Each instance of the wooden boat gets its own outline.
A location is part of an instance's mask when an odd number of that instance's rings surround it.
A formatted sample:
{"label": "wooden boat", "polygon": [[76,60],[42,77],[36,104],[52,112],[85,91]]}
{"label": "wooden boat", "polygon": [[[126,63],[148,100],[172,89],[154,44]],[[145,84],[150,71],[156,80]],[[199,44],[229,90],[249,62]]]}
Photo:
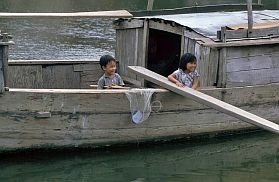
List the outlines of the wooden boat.
{"label": "wooden boat", "polygon": [[[31,61],[8,61],[8,47],[10,43],[6,37],[0,45],[1,49],[0,93],[0,151],[10,151],[39,148],[93,147],[108,146],[112,145],[174,139],[176,138],[201,136],[214,136],[223,133],[229,133],[249,130],[258,128],[179,95],[161,88],[154,88],[154,93],[151,100],[151,114],[147,120],[140,124],[136,124],[131,121],[130,104],[125,94],[130,90],[98,90],[90,89],[89,84],[95,84],[102,73],[97,61],[47,61],[43,60]],[[119,72],[126,81],[139,87],[143,87],[153,85],[127,71],[127,66],[132,65],[142,66],[162,75],[166,75],[176,69],[180,55],[186,52],[194,53],[198,58],[198,70],[201,74],[201,86],[200,91],[276,123],[279,123],[279,114],[278,110],[279,92],[278,62],[279,52],[278,24],[275,18],[270,18],[272,25],[249,32],[245,29],[237,29],[223,20],[228,25],[224,26],[217,25],[220,30],[212,31],[212,27],[204,31],[201,27],[182,24],[179,20],[172,20],[168,17],[146,17],[144,18],[118,19],[114,23],[117,34],[116,43],[117,43],[116,56],[119,61]],[[195,22],[199,22],[198,16],[207,18],[210,14],[195,14]],[[258,14],[268,13],[272,16],[278,16],[278,11],[265,11]],[[234,13],[224,13],[225,17],[233,17]],[[215,32],[214,36],[210,32]]]}

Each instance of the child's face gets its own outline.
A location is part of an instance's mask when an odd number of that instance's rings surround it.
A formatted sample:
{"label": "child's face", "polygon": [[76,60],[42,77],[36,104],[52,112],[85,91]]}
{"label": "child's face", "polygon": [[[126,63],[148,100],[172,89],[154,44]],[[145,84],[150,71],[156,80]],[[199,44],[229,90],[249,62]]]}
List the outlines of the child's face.
{"label": "child's face", "polygon": [[110,61],[104,68],[103,66],[103,70],[104,70],[106,75],[110,76],[115,74],[116,68],[116,62],[114,61]]}
{"label": "child's face", "polygon": [[191,62],[187,63],[186,67],[186,71],[188,72],[192,72],[196,69],[197,65],[197,62],[195,61],[193,62]]}

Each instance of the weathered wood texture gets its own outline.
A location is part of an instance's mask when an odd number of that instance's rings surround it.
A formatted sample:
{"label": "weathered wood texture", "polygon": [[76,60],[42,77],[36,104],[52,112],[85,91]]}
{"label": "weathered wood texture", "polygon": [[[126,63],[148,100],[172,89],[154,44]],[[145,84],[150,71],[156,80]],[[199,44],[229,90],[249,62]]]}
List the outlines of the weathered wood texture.
{"label": "weathered wood texture", "polygon": [[217,84],[217,80],[218,60],[218,56],[219,58],[218,50],[212,49],[208,47],[201,46],[200,44],[196,43],[195,46],[195,51],[194,55],[196,56],[197,60],[197,71],[199,72],[200,76],[199,83],[200,81],[200,87],[214,86]]}
{"label": "weathered wood texture", "polygon": [[52,63],[51,61],[43,61],[33,60],[17,61],[9,61],[9,67],[8,74],[9,78],[8,83],[9,87],[14,88],[90,88],[89,85],[92,84],[96,84],[98,80],[101,76],[103,72],[100,67],[98,62],[94,61],[62,61],[56,60]]}
{"label": "weathered wood texture", "polygon": [[[252,0],[247,0],[247,7],[248,21],[248,30],[249,32],[247,33],[250,33],[251,29],[252,31],[253,25],[253,15],[252,4]],[[249,36],[249,34],[247,35]]]}
{"label": "weathered wood texture", "polygon": [[225,48],[227,49],[226,54],[227,54],[226,59],[226,69],[225,73],[226,79],[226,86],[229,87],[237,86],[258,85],[262,85],[274,83],[279,83],[279,45],[272,45],[256,46],[250,45],[252,46],[229,48]]}
{"label": "weathered wood texture", "polygon": [[140,81],[139,79],[138,81],[136,76],[131,74],[127,71],[127,66],[132,65],[145,65],[146,43],[146,34],[144,37],[144,28],[135,28],[131,29],[130,28],[126,29],[117,29],[116,32],[116,59],[119,60],[119,72],[122,77],[126,80],[137,85],[141,85]]}
{"label": "weathered wood texture", "polygon": [[205,41],[205,37],[195,32],[187,30],[185,30],[184,33],[184,51],[182,52],[186,53],[186,52],[194,54],[197,58],[197,70],[200,74],[200,85],[201,87],[212,86],[216,86],[217,82],[217,75],[219,56],[219,50],[210,48],[211,47],[204,46],[201,43]]}
{"label": "weathered wood texture", "polygon": [[[123,92],[115,93],[108,91],[103,92],[90,90],[87,89],[83,90],[30,90],[30,92],[26,89],[11,89],[11,91],[0,95],[0,150],[12,150],[36,147],[40,148],[59,147],[100,146],[130,142],[149,141],[161,139],[171,139],[171,138],[223,132],[242,129],[247,129],[252,127],[251,125],[241,122],[236,119],[204,106],[171,92],[156,92],[151,101],[160,101],[162,104],[162,108],[152,112],[150,118],[141,124],[137,125],[131,122],[131,118],[128,100]],[[249,87],[227,89],[214,89],[202,90],[206,93],[237,105],[250,112],[255,113],[272,121],[279,122],[279,111],[278,107],[279,95],[279,85],[271,85],[267,86]],[[38,112],[43,113],[50,112],[44,117],[38,117]]]}
{"label": "weathered wood texture", "polygon": [[229,30],[226,29],[226,27],[222,27],[221,32],[217,34],[219,39],[220,39],[224,42],[229,41],[229,39],[236,39],[253,38],[268,37],[272,37],[279,36],[279,26],[275,27],[258,29],[250,29],[252,30],[247,29]]}
{"label": "weathered wood texture", "polygon": [[134,16],[127,11],[125,10],[116,10],[114,11],[105,11],[87,12],[83,12],[65,13],[6,13],[2,12],[0,13],[0,17],[108,17],[125,18]]}
{"label": "weathered wood texture", "polygon": [[4,76],[4,68],[2,67],[4,67],[3,63],[3,59],[1,59],[1,58],[3,54],[3,50],[1,48],[0,51],[0,93],[3,93],[5,89],[4,90],[5,85]]}
{"label": "weathered wood texture", "polygon": [[199,42],[204,41],[205,37],[200,34],[193,31],[177,24],[168,21],[150,20],[149,21],[138,19],[132,19],[129,21],[123,21],[119,20],[114,23],[117,34],[116,39],[116,57],[120,62],[119,72],[124,79],[129,81],[134,84],[142,86],[144,85],[141,78],[127,72],[127,67],[132,65],[145,67],[148,61],[147,59],[149,39],[149,29],[153,29],[175,34],[182,36],[181,41],[182,46],[180,52],[183,53],[189,52],[195,54],[198,58],[198,70],[201,75],[200,80],[201,87],[209,86],[213,86],[217,84],[218,55],[218,51],[201,45]]}
{"label": "weathered wood texture", "polygon": [[201,76],[200,77],[200,86],[203,87],[212,86],[216,86],[217,84],[218,70],[219,54],[219,50],[217,49],[212,49],[211,47],[205,46],[204,47],[204,43],[212,42],[212,40],[203,36],[202,35],[191,30],[185,30],[184,33],[184,48],[183,52],[186,53],[190,53],[194,54],[197,58],[197,70]]}
{"label": "weathered wood texture", "polygon": [[173,83],[169,81],[164,77],[143,67],[135,66],[128,66],[129,70],[134,73],[144,78],[153,83],[157,84],[174,92],[186,97],[202,104],[206,105],[219,111],[229,115],[237,118],[245,122],[250,123],[259,127],[275,133],[279,134],[279,125],[276,124],[258,116],[248,112],[215,98],[190,88],[186,87],[182,88],[177,86]]}
{"label": "weathered wood texture", "polygon": [[171,33],[173,33],[179,35],[183,35],[184,27],[183,29],[181,25],[180,27],[177,23],[173,22],[166,21],[162,20],[156,20],[154,21],[149,21],[149,28],[158,30],[165,31]]}
{"label": "weathered wood texture", "polygon": [[8,78],[8,57],[9,45],[13,44],[14,43],[8,40],[12,37],[6,33],[2,33],[1,35],[0,50],[0,94],[4,92],[6,87],[8,86],[7,82]]}
{"label": "weathered wood texture", "polygon": [[129,21],[126,21],[122,19],[117,19],[119,20],[115,20],[113,26],[113,28],[117,30],[120,29],[125,29],[138,28],[142,28],[144,25],[144,20],[138,19],[129,19]]}

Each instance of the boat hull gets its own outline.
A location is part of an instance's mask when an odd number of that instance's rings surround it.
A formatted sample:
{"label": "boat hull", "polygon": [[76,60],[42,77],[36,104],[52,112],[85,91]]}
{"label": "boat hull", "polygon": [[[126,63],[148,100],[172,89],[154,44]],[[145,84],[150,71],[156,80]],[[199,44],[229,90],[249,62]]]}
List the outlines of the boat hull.
{"label": "boat hull", "polygon": [[[188,138],[202,135],[211,136],[217,135],[221,133],[234,132],[253,129],[258,129],[256,127],[224,114],[171,92],[161,89],[156,89],[151,101],[151,105],[161,103],[160,108],[154,106],[149,118],[141,124],[134,124],[131,120],[130,104],[125,94],[129,90],[107,91],[102,91],[87,89],[9,89],[11,90],[0,95],[0,144],[1,142],[0,151],[12,151],[16,150],[40,148],[45,149],[75,147],[97,147],[123,144],[164,140],[169,140],[186,137]],[[279,85],[274,85],[247,87],[239,87],[223,89],[202,89],[201,91],[207,94],[274,122],[279,123],[279,110],[278,106],[279,96]]]}

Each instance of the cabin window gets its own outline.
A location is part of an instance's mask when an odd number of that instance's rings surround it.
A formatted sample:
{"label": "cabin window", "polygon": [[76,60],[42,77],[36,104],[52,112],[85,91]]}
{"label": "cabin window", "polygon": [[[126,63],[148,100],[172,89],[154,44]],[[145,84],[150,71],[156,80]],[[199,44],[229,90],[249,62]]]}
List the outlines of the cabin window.
{"label": "cabin window", "polygon": [[181,48],[181,35],[176,34],[163,31],[154,29],[150,29],[149,32],[148,53],[147,68],[155,72],[164,76],[168,76],[170,74],[175,70],[178,68],[180,56]]}

